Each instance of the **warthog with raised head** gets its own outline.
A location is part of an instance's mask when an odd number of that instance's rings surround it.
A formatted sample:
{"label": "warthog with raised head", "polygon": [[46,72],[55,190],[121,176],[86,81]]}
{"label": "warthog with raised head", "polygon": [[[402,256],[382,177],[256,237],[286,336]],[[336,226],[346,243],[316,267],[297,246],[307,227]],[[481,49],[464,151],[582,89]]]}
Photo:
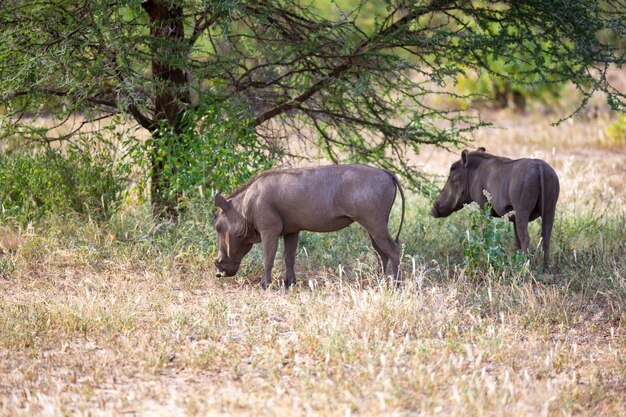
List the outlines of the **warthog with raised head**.
{"label": "warthog with raised head", "polygon": [[[284,237],[284,259],[286,267],[285,287],[289,287],[296,282],[294,267],[299,231],[328,232],[337,231],[355,222],[361,224],[369,234],[374,248],[380,258],[383,272],[390,259],[394,279],[399,280],[400,249],[397,242],[404,218],[404,194],[396,176],[388,171],[364,165],[333,165],[326,166],[265,171],[226,197],[215,195],[216,214],[215,225],[218,237],[218,257],[215,262],[219,276],[233,276],[238,271],[242,258],[249,252],[254,244],[262,241],[264,264],[263,288],[270,286],[272,269],[280,235]],[[389,234],[387,223],[396,195],[396,188],[400,191],[402,198],[402,217],[395,241]]]}
{"label": "warthog with raised head", "polygon": [[548,270],[550,238],[555,216],[555,211],[560,189],[558,177],[552,167],[542,160],[525,158],[515,160],[486,153],[484,147],[472,152],[464,150],[461,155],[461,160],[452,164],[447,181],[431,210],[432,217],[445,217],[474,201],[482,207],[487,203],[486,191],[492,196],[492,215],[498,218],[513,210],[514,214],[510,219],[514,224],[517,248],[527,252],[529,244],[528,222],[542,217],[542,232],[544,259],[544,270]]}

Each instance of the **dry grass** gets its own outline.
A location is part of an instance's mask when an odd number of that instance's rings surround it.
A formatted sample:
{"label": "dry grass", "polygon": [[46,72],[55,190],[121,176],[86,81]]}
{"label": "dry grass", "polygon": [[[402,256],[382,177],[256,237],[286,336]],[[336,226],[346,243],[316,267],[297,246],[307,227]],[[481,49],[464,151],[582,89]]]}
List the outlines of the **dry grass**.
{"label": "dry grass", "polygon": [[[406,252],[407,286],[401,291],[389,290],[373,273],[373,256],[358,249],[328,248],[338,252],[337,259],[319,260],[326,242],[308,236],[298,257],[299,286],[287,293],[277,288],[264,293],[258,287],[260,264],[254,252],[239,279],[215,279],[211,265],[210,224],[200,221],[172,235],[153,230],[138,210],[104,226],[80,219],[65,219],[25,230],[5,226],[0,231],[0,415],[373,415],[626,416],[626,364],[624,231],[626,151],[623,146],[609,146],[600,139],[610,119],[578,120],[552,129],[545,117],[529,116],[523,120],[499,119],[508,129],[484,129],[477,133],[476,144],[512,157],[532,155],[548,159],[563,179],[555,257],[559,270],[555,275],[486,275],[480,283],[471,278],[437,246]],[[417,160],[431,172],[444,173],[455,154],[426,150]],[[420,217],[402,239],[418,239],[416,227],[425,227],[423,233],[442,236],[449,224]],[[194,246],[184,242],[185,231],[201,228]],[[411,196],[414,217],[424,211],[427,203]],[[584,223],[596,213],[605,213],[606,223]],[[601,235],[613,248],[594,240]],[[591,235],[588,224],[601,229]]]}

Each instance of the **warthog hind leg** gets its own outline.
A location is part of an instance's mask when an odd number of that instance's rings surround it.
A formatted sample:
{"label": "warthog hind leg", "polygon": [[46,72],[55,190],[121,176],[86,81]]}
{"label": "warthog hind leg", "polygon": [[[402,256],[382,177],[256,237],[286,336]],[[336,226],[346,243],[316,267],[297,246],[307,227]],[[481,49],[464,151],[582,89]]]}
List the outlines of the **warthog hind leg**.
{"label": "warthog hind leg", "polygon": [[399,287],[400,283],[399,267],[400,259],[400,247],[394,240],[389,233],[387,226],[387,217],[382,220],[368,222],[368,221],[357,220],[369,233],[375,250],[381,255],[382,252],[381,259],[384,263],[386,257],[390,260],[394,281]]}
{"label": "warthog hind leg", "polygon": [[385,274],[387,271],[387,266],[389,258],[389,256],[383,251],[381,249],[377,244],[373,237],[370,234],[371,243],[377,254],[379,259],[377,260],[379,261],[378,266],[378,270],[379,274]]}

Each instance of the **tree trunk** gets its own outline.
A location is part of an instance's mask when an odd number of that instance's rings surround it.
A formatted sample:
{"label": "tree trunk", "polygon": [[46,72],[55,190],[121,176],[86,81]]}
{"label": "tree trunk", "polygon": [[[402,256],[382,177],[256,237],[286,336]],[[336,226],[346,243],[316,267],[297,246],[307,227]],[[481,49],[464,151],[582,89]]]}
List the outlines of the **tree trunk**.
{"label": "tree trunk", "polygon": [[515,107],[515,110],[520,113],[525,114],[526,112],[526,98],[520,91],[514,90],[512,94],[512,100]]}
{"label": "tree trunk", "polygon": [[500,110],[508,107],[509,97],[509,84],[505,82],[501,89],[495,81],[491,84],[493,85],[494,96],[493,100],[495,108]]}
{"label": "tree trunk", "polygon": [[[154,106],[155,121],[157,125],[165,121],[176,133],[181,131],[179,124],[180,115],[189,101],[188,92],[188,79],[184,69],[176,67],[176,62],[185,62],[185,59],[177,59],[188,52],[184,42],[183,9],[172,2],[165,0],[149,0],[142,3],[143,8],[149,16],[150,22],[150,32],[152,39],[152,74],[155,95]],[[176,217],[179,196],[175,193],[169,193],[170,181],[163,173],[165,162],[159,153],[162,149],[168,150],[173,148],[172,143],[165,143],[162,137],[154,137],[154,144],[150,151],[151,171],[151,200],[154,212],[160,216]]]}

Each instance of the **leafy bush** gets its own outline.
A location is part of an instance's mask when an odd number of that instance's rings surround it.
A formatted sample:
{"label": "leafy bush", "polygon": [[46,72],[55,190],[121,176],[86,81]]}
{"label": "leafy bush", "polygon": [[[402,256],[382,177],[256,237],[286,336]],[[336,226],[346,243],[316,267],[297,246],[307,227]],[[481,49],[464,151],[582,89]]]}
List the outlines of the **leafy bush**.
{"label": "leafy bush", "polygon": [[151,162],[163,165],[160,177],[162,190],[168,194],[164,196],[169,200],[179,199],[178,203],[182,204],[201,193],[201,188],[212,192],[217,191],[226,192],[243,183],[256,173],[269,168],[277,154],[260,141],[255,132],[244,119],[245,112],[230,108],[226,109],[220,102],[208,102],[184,113],[178,123],[176,129],[164,122],[150,139],[142,143],[137,141],[129,144],[130,155],[134,163],[146,170],[150,165],[149,157],[156,151],[156,161]]}
{"label": "leafy bush", "polygon": [[17,264],[15,260],[16,259],[10,258],[0,257],[0,278],[6,278],[10,276],[17,268]]}
{"label": "leafy bush", "polygon": [[122,193],[126,186],[126,172],[118,167],[108,154],[86,151],[73,146],[64,154],[54,150],[38,151],[18,151],[10,155],[0,155],[0,197],[1,213],[3,217],[12,217],[23,223],[43,218],[46,214],[74,212],[85,213],[101,218],[109,216],[120,206]]}
{"label": "leafy bush", "polygon": [[520,271],[528,266],[528,259],[525,253],[518,250],[512,255],[507,255],[505,248],[507,242],[516,241],[508,217],[514,214],[511,212],[499,219],[491,216],[492,205],[488,194],[489,201],[482,210],[475,202],[469,205],[470,213],[470,224],[462,239],[464,248],[463,253],[464,264],[470,275],[476,276],[481,273],[492,272],[497,274],[507,271]]}

